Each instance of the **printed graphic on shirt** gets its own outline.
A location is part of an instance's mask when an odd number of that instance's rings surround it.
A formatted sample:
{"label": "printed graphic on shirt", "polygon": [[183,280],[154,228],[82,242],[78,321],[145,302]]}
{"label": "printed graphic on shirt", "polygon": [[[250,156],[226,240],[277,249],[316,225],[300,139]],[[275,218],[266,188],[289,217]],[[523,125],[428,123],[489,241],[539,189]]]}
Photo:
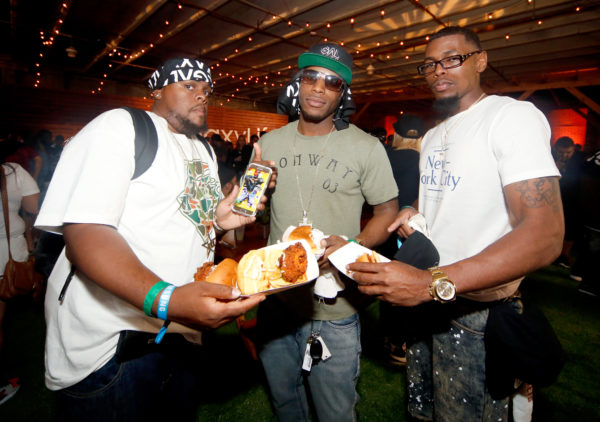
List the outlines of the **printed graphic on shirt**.
{"label": "printed graphic on shirt", "polygon": [[315,192],[320,189],[331,194],[338,192],[343,192],[357,185],[359,176],[357,172],[338,159],[316,153],[303,153],[291,156],[283,156],[278,159],[278,167],[279,171],[284,171],[288,170],[293,171],[294,167],[298,167],[299,173],[306,172],[305,177],[313,180],[316,169],[318,165],[318,175],[314,185]]}
{"label": "printed graphic on shirt", "polygon": [[216,209],[220,195],[220,185],[218,180],[211,176],[208,164],[198,160],[186,161],[186,167],[187,171],[185,187],[182,193],[177,197],[180,204],[180,211],[195,225],[197,230],[203,241],[204,246],[213,252],[215,247],[215,242],[213,234],[213,223]]}
{"label": "printed graphic on shirt", "polygon": [[441,145],[431,149],[426,157],[425,165],[420,175],[420,184],[425,190],[425,196],[431,198],[441,198],[444,192],[451,192],[455,191],[462,177],[456,174],[456,169],[453,169],[452,161],[447,159],[449,146],[442,147]]}

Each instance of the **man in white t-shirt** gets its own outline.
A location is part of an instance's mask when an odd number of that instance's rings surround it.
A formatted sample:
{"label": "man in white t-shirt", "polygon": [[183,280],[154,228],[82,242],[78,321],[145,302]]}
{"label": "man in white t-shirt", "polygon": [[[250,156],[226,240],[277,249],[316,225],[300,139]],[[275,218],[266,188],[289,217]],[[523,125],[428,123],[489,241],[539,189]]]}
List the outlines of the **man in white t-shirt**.
{"label": "man in white t-shirt", "polygon": [[[419,198],[413,206],[424,215],[434,243],[440,254],[440,267],[421,270],[399,262],[380,264],[351,264],[349,268],[361,284],[360,291],[399,306],[411,306],[437,301],[434,324],[443,326],[425,342],[408,350],[409,412],[420,419],[447,421],[508,420],[508,397],[492,400],[486,386],[484,336],[489,306],[514,295],[524,275],[552,262],[560,253],[564,227],[558,180],[559,175],[550,152],[550,128],[544,115],[530,103],[499,96],[486,96],[480,85],[480,76],[487,66],[487,53],[482,50],[478,37],[470,30],[458,27],[448,27],[431,36],[419,73],[425,77],[435,97],[435,106],[448,117],[425,135],[421,148]],[[402,209],[391,229],[406,237],[413,233],[407,221],[418,213],[414,208]]]}
{"label": "man in white t-shirt", "polygon": [[[214,258],[215,231],[229,230],[255,220],[232,213],[231,208],[238,187],[226,198],[222,198],[216,164],[209,146],[196,135],[206,131],[207,100],[212,91],[210,68],[198,59],[169,59],[152,76],[148,82],[155,100],[150,117],[158,134],[158,145],[153,163],[141,176],[132,179],[136,163],[134,157],[134,128],[130,114],[122,108],[108,111],[95,118],[65,146],[36,223],[37,227],[63,234],[66,245],[50,275],[45,303],[47,327],[46,352],[46,386],[58,392],[59,416],[61,420],[195,420],[197,374],[193,366],[200,358],[198,347],[201,331],[223,325],[257,305],[265,297],[238,300],[240,292],[227,286],[192,282],[197,267]],[[157,333],[168,326],[168,333],[161,340]]]}

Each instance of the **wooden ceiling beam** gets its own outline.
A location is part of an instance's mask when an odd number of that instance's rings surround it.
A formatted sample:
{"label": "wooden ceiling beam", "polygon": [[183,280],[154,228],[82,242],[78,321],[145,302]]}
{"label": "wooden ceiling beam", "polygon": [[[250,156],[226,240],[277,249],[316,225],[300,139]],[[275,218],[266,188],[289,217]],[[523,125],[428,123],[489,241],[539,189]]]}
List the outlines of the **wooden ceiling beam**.
{"label": "wooden ceiling beam", "polygon": [[358,120],[370,106],[373,103],[369,102],[366,102],[361,108],[358,113],[356,113],[353,117],[353,119]]}
{"label": "wooden ceiling beam", "polygon": [[565,89],[590,109],[594,111],[595,113],[600,115],[600,105],[588,97],[586,95],[576,88],[571,86],[572,87],[565,87]]}
{"label": "wooden ceiling beam", "polygon": [[106,43],[105,47],[95,56],[92,59],[85,67],[83,71],[84,73],[89,71],[92,66],[121,43],[125,39],[137,28],[151,16],[169,0],[153,0],[143,8],[140,12],[129,24],[124,30],[120,31],[119,35],[118,35],[110,41]]}
{"label": "wooden ceiling beam", "polygon": [[[487,81],[482,85],[485,91],[489,94],[503,94],[515,92],[522,92],[556,89],[564,88],[564,89],[588,86],[600,85],[600,70],[591,75],[581,78],[566,79],[543,82],[525,82],[515,85],[505,83],[500,81],[494,82]],[[388,91],[384,96],[379,92],[374,92],[371,94],[367,94],[354,89],[353,94],[356,102],[361,103],[368,102],[375,103],[399,101],[406,101],[422,99],[433,99],[433,96],[425,84],[407,89],[405,89],[400,93],[393,92],[400,87],[388,86],[386,90],[379,86],[377,91]],[[590,99],[586,97],[586,101],[591,101],[590,105],[585,104],[591,108],[595,103]]]}

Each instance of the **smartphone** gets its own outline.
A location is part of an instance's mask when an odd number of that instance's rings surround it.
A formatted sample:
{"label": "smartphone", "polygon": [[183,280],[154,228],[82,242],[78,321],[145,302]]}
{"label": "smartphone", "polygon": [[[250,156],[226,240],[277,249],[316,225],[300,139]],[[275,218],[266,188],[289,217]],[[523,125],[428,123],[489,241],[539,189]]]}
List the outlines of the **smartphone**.
{"label": "smartphone", "polygon": [[245,173],[240,182],[240,188],[237,196],[232,208],[234,212],[246,216],[255,216],[257,212],[257,208],[264,193],[268,186],[272,173],[271,168],[254,163],[250,163],[247,168]]}

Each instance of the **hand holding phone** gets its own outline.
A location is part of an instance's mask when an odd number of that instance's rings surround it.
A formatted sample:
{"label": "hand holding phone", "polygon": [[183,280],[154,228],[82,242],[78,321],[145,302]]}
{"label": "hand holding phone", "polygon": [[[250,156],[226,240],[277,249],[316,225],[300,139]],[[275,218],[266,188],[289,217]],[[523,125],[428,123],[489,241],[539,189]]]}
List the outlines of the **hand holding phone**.
{"label": "hand holding phone", "polygon": [[241,180],[239,192],[232,207],[233,212],[246,216],[255,216],[257,211],[260,200],[267,188],[272,175],[272,169],[254,162],[249,164],[244,175]]}

